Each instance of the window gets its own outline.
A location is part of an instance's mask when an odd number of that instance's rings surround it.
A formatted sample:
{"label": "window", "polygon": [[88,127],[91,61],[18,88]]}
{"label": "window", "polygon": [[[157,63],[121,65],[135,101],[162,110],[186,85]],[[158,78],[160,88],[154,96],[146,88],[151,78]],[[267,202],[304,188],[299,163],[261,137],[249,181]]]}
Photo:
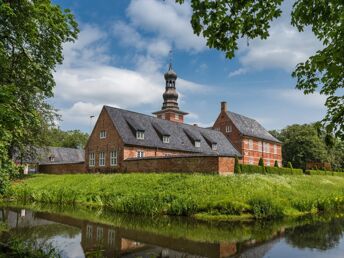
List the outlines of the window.
{"label": "window", "polygon": [[89,166],[95,166],[95,153],[90,153],[89,156]]}
{"label": "window", "polygon": [[105,152],[100,152],[99,155],[99,166],[105,166]]}
{"label": "window", "polygon": [[269,153],[270,151],[270,144],[268,143],[263,143],[263,149],[265,153]]}
{"label": "window", "polygon": [[137,151],[137,158],[143,158],[144,156],[144,151]]}
{"label": "window", "polygon": [[96,234],[96,239],[97,241],[101,241],[103,238],[103,228],[101,227],[97,227]]}
{"label": "window", "polygon": [[162,114],[161,117],[163,119],[165,119],[165,114]]}
{"label": "window", "polygon": [[220,131],[220,128],[215,128],[216,131]]}
{"label": "window", "polygon": [[144,132],[142,131],[137,131],[136,134],[136,138],[142,140],[144,139]]}
{"label": "window", "polygon": [[258,151],[261,152],[262,152],[262,143],[260,140],[258,143]]}
{"label": "window", "polygon": [[86,238],[88,239],[92,239],[93,231],[93,229],[92,225],[87,225],[86,228]]}
{"label": "window", "polygon": [[274,154],[277,154],[277,146],[278,145],[274,144]]}
{"label": "window", "polygon": [[253,165],[254,164],[254,160],[253,157],[249,157],[249,164]]}
{"label": "window", "polygon": [[52,155],[50,157],[49,155],[49,160],[50,162],[54,162],[55,157],[56,156]]}
{"label": "window", "polygon": [[179,120],[179,115],[177,114],[175,114],[175,119],[178,120]]}
{"label": "window", "polygon": [[113,151],[111,152],[110,153],[110,166],[117,166],[117,151]]}
{"label": "window", "polygon": [[270,166],[270,164],[271,164],[269,159],[267,159],[266,162],[266,166]]}
{"label": "window", "polygon": [[214,143],[212,145],[212,150],[215,150],[213,151],[217,150],[217,145],[218,144]]}
{"label": "window", "polygon": [[198,148],[200,147],[200,141],[197,141],[196,139],[195,143],[195,147]]}
{"label": "window", "polygon": [[170,141],[170,137],[168,136],[163,136],[163,143],[169,143]]}
{"label": "window", "polygon": [[248,143],[250,151],[251,150],[253,150],[253,140],[251,139],[249,139]]}
{"label": "window", "polygon": [[108,229],[108,244],[109,246],[113,246],[115,242],[115,230],[110,229],[109,231]]}
{"label": "window", "polygon": [[106,131],[102,130],[101,132],[100,130],[100,139],[105,139],[106,137]]}
{"label": "window", "polygon": [[227,125],[225,129],[226,133],[228,133],[232,132],[232,127],[230,124],[228,127]]}

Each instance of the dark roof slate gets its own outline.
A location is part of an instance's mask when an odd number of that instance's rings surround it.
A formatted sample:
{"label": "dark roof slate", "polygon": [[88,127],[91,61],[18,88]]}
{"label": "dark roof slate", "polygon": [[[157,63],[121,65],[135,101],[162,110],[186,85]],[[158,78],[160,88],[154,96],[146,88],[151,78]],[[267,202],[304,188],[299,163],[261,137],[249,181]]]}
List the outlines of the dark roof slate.
{"label": "dark roof slate", "polygon": [[[108,106],[104,106],[121,138],[126,145],[133,145],[137,146],[158,148],[182,151],[201,154],[232,156],[241,156],[240,154],[231,144],[221,132],[215,130],[207,129],[191,125],[173,122],[161,119],[147,115]],[[143,126],[145,135],[143,140],[136,139],[136,135],[132,131],[126,121],[128,117]],[[156,129],[154,129],[153,125],[158,125],[159,129],[170,133],[170,139],[169,143],[163,143],[163,142]],[[208,135],[217,143],[217,149],[215,152],[202,136],[202,133]],[[200,147],[195,147],[194,142],[192,142],[185,132],[185,130],[192,133],[195,137],[200,139]]]}
{"label": "dark roof slate", "polygon": [[[63,164],[76,163],[80,163],[85,161],[84,156],[84,150],[82,149],[69,148],[59,147],[46,147],[48,148],[44,148],[38,149],[38,164],[44,165],[51,164]],[[53,160],[49,160],[49,157],[53,157]]]}
{"label": "dark roof slate", "polygon": [[244,135],[253,137],[270,141],[280,143],[280,141],[274,137],[261,125],[255,120],[239,114],[233,112],[227,111],[227,114],[239,131]]}

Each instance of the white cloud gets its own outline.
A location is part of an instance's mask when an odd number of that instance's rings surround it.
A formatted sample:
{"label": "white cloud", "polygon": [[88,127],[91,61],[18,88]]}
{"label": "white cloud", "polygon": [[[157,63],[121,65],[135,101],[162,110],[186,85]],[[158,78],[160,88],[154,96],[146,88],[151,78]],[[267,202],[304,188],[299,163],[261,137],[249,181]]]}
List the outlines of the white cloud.
{"label": "white cloud", "polygon": [[288,102],[288,103],[302,107],[304,107],[323,110],[326,99],[326,96],[320,94],[320,93],[316,92],[312,94],[304,95],[302,91],[295,89],[286,89],[284,90],[270,90],[269,92],[271,95],[280,99]]}
{"label": "white cloud", "polygon": [[234,71],[229,73],[228,77],[231,77],[229,78],[236,76],[242,75],[247,73],[247,69],[245,68],[240,68]]}
{"label": "white cloud", "polygon": [[[154,0],[132,0],[127,10],[128,15],[135,26],[149,32],[153,32],[158,34],[158,38],[173,42],[178,49],[197,51],[200,51],[206,49],[205,39],[194,34],[190,23],[191,15],[191,8],[188,2],[187,2],[182,5],[177,4],[170,0],[166,1]],[[151,15],[147,15],[147,10],[148,10]]]}

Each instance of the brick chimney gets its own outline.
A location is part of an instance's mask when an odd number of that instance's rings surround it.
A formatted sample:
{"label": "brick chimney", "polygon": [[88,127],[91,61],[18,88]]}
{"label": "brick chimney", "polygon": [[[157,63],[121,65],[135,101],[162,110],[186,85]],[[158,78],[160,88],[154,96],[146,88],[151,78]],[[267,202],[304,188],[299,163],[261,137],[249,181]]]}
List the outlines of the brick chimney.
{"label": "brick chimney", "polygon": [[221,112],[226,112],[228,107],[227,106],[227,102],[226,101],[222,101],[221,104]]}

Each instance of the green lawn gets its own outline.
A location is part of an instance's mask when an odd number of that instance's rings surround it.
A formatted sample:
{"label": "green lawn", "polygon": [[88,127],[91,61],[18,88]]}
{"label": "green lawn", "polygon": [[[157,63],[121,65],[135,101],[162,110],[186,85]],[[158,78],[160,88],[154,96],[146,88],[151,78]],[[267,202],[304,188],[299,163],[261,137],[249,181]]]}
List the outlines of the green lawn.
{"label": "green lawn", "polygon": [[36,175],[16,183],[15,182],[13,192],[8,195],[18,201],[53,203],[62,204],[80,204],[92,206],[102,206],[121,212],[151,215],[163,214],[193,216],[203,219],[213,219],[270,218],[301,215],[306,213],[322,211],[344,210],[344,178],[333,176],[301,176],[259,175],[238,175],[226,177],[205,175],[166,174],[75,174],[73,175]]}

